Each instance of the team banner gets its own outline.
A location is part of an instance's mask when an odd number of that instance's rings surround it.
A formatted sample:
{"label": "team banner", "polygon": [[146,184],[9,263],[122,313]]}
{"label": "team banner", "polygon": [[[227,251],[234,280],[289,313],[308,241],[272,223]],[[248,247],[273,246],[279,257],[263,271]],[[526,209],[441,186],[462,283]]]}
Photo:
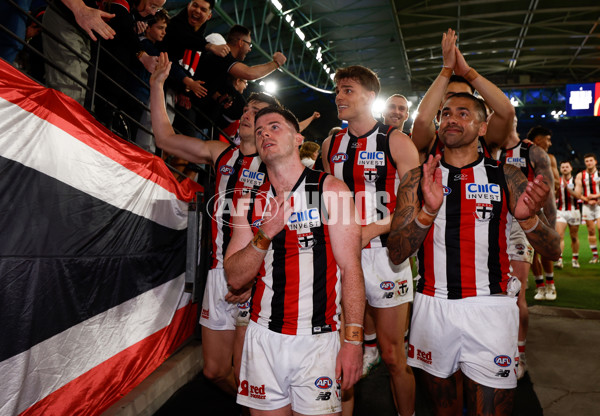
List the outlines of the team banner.
{"label": "team banner", "polygon": [[194,182],[178,183],[160,159],[114,136],[77,103],[62,93],[40,86],[0,59],[0,372],[2,379],[0,415],[95,415],[101,413],[138,384],[155,369],[193,332],[197,312],[184,288],[187,204],[200,189]]}

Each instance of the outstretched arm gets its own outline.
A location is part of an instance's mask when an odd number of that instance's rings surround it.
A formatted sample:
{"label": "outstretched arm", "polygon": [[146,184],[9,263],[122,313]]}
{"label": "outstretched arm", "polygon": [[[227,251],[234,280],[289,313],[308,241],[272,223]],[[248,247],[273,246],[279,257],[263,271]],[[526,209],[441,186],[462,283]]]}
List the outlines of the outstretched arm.
{"label": "outstretched arm", "polygon": [[525,232],[529,241],[535,250],[543,256],[551,260],[557,260],[560,256],[560,239],[559,235],[554,228],[549,226],[543,214],[539,216],[537,214],[541,209],[550,191],[549,187],[544,181],[544,177],[537,175],[533,182],[527,182],[527,180],[519,169],[509,164],[504,164],[504,171],[509,193],[509,206],[515,218],[520,223],[521,227]]}
{"label": "outstretched arm", "polygon": [[164,83],[169,74],[172,63],[169,61],[166,53],[161,53],[155,70],[150,79],[151,95],[151,100],[150,105],[151,111],[152,125],[155,136],[157,146],[167,152],[191,162],[198,163],[213,163],[222,152],[227,148],[227,144],[220,141],[206,141],[179,134],[176,134],[168,118],[165,104],[164,91]]}
{"label": "outstretched arm", "polygon": [[116,33],[112,27],[108,25],[105,21],[115,17],[115,14],[110,14],[97,9],[88,7],[82,0],[61,0],[73,13],[78,24],[90,37],[94,42],[98,39],[94,36],[94,32],[101,36],[104,40],[113,39]]}
{"label": "outstretched arm", "polygon": [[[388,240],[388,248],[391,261],[395,264],[401,263],[418,250],[425,238],[443,202],[443,191],[441,171],[437,166],[442,156],[434,157],[430,155],[428,160],[423,166],[422,170],[418,167],[411,170],[404,176],[398,188],[397,203]],[[418,195],[419,184],[423,195],[424,203],[422,208]]]}
{"label": "outstretched arm", "polygon": [[311,115],[311,116],[306,119],[299,122],[300,132],[301,132],[307,128],[314,120],[320,118],[320,113],[316,111]]}
{"label": "outstretched arm", "polygon": [[235,63],[230,69],[229,73],[236,78],[247,80],[256,80],[264,77],[276,70],[286,62],[287,58],[280,52],[276,52],[273,56],[273,61],[262,64],[252,66],[248,66],[240,62]]}

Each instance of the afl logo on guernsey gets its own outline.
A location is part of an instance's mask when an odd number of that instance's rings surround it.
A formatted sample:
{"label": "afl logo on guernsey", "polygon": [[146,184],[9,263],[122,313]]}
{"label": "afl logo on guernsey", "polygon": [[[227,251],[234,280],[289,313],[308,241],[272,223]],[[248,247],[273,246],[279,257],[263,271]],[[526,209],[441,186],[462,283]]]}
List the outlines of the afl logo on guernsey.
{"label": "afl logo on guernsey", "polygon": [[498,355],[500,356],[496,356],[494,359],[495,364],[501,367],[506,367],[510,366],[511,362],[512,362],[510,357],[505,355]]}
{"label": "afl logo on guernsey", "polygon": [[259,219],[255,220],[252,224],[252,227],[259,228],[261,227],[263,223],[263,219]]}
{"label": "afl logo on guernsey", "polygon": [[243,169],[240,179],[240,181],[248,185],[253,186],[259,186],[263,184],[266,176],[264,172],[258,172],[247,169]]}
{"label": "afl logo on guernsey", "polygon": [[445,196],[449,195],[452,191],[452,189],[447,186],[443,186],[443,192],[444,196]]}
{"label": "afl logo on guernsey", "polygon": [[233,174],[235,170],[234,169],[233,167],[228,165],[225,165],[220,168],[220,172],[224,175],[226,175],[228,176]]}
{"label": "afl logo on guernsey", "polygon": [[348,159],[348,155],[345,153],[335,153],[331,158],[331,162],[334,163],[341,163],[347,160]]}
{"label": "afl logo on guernsey", "polygon": [[385,165],[385,155],[383,151],[360,151],[358,154],[357,164],[367,166],[381,166]]}
{"label": "afl logo on guernsey", "polygon": [[319,377],[315,382],[315,386],[320,389],[328,389],[332,387],[333,386],[333,382],[331,378],[327,377]]}

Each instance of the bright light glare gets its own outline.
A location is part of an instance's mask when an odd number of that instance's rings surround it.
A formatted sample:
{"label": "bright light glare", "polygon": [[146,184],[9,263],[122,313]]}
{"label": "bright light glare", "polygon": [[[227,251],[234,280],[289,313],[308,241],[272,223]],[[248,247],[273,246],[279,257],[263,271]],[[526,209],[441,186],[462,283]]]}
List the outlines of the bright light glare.
{"label": "bright light glare", "polygon": [[519,103],[517,99],[514,96],[510,98],[510,100],[511,104],[515,107],[518,107],[519,105]]}
{"label": "bright light glare", "polygon": [[411,115],[410,117],[414,120],[415,120],[418,114],[418,111],[414,111]]}
{"label": "bright light glare", "polygon": [[272,94],[276,92],[278,87],[276,83],[273,81],[266,81],[264,84],[263,89],[264,87],[265,92]]}
{"label": "bright light glare", "polygon": [[305,39],[305,35],[301,30],[300,28],[296,28],[296,30],[295,31],[298,36],[301,40],[304,40]]}
{"label": "bright light glare", "polygon": [[374,101],[374,102],[371,109],[372,113],[376,116],[378,116],[382,114],[382,113],[385,108],[385,102],[383,99],[379,98]]}

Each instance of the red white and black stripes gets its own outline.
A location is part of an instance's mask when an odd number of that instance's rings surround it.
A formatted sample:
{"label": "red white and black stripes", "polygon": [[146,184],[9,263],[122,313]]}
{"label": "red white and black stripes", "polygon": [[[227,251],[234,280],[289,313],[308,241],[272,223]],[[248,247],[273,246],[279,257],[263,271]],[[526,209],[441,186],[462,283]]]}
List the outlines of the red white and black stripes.
{"label": "red white and black stripes", "polygon": [[521,169],[522,173],[524,174],[528,181],[533,181],[535,174],[531,161],[530,154],[530,150],[533,144],[520,141],[517,145],[509,149],[500,149],[496,158],[497,159],[505,163],[513,165]]}
{"label": "red white and black stripes", "polygon": [[600,193],[600,176],[596,168],[591,175],[587,170],[582,170],[582,178],[583,196],[588,196],[592,194]]}
{"label": "red white and black stripes", "polygon": [[187,180],[179,184],[160,159],[112,135],[76,102],[58,91],[41,87],[0,59],[0,204],[2,211],[0,250],[0,315],[2,319],[2,336],[0,340],[0,372],[3,376],[3,388],[0,392],[0,413],[29,415],[50,414],[88,415],[101,413],[130,390],[159,365],[193,332],[196,310],[188,293],[184,293],[185,247],[188,203],[200,189]]}
{"label": "red white and black stripes", "polygon": [[481,156],[476,162],[463,168],[457,168],[441,163],[445,197],[439,212],[418,254],[420,278],[417,285],[417,291],[430,296],[453,299],[500,293],[505,291],[510,269],[509,260],[506,253],[512,216],[508,208],[508,195],[502,165],[497,161]]}
{"label": "red white and black stripes", "polygon": [[564,211],[577,211],[578,209],[577,199],[567,192],[567,188],[574,190],[575,185],[573,176],[566,181],[562,175],[559,182],[559,190],[557,194],[557,210]]}
{"label": "red white and black stripes", "polygon": [[258,188],[266,182],[267,175],[266,168],[257,153],[250,155],[243,155],[238,147],[230,146],[217,159],[215,164],[216,180],[214,202],[214,206],[209,208],[213,211],[212,232],[213,241],[212,260],[212,268],[222,268],[224,255],[227,249],[231,236],[231,228],[230,223],[232,210],[236,206],[238,198],[242,195],[244,190]]}
{"label": "red white and black stripes", "polygon": [[[355,203],[361,219],[363,226],[388,216],[395,209],[397,188],[399,184],[399,179],[396,166],[391,154],[389,144],[389,135],[395,129],[378,122],[371,131],[360,137],[353,136],[346,128],[339,132],[332,140],[328,155],[330,169],[333,175],[345,183],[354,194]],[[387,233],[372,240],[366,248],[386,246]]]}
{"label": "red white and black stripes", "polygon": [[[290,199],[294,211],[284,229],[274,238],[266,255],[255,286],[252,300],[251,319],[275,332],[293,335],[307,335],[335,331],[339,326],[341,283],[336,262],[331,249],[328,226],[321,221],[327,214],[322,202],[323,182],[327,174],[306,168],[292,191]],[[251,220],[254,227],[260,226],[262,211],[266,204],[267,194],[259,194],[251,206],[252,215]],[[265,185],[262,190],[273,196],[273,190]]]}

